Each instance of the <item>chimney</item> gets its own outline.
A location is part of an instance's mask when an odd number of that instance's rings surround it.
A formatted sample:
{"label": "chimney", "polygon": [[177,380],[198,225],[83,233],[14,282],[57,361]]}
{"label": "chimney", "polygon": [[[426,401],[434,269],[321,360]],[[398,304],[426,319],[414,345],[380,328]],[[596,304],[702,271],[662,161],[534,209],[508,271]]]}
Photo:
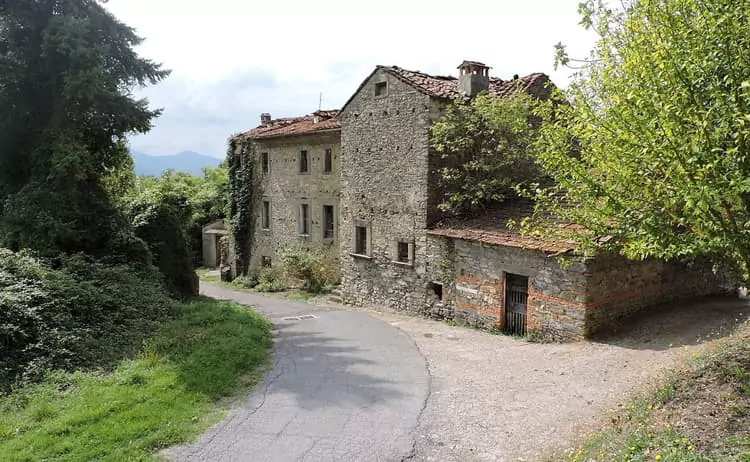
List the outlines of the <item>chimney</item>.
{"label": "chimney", "polygon": [[472,61],[465,61],[457,68],[459,69],[458,90],[460,94],[471,98],[483,91],[489,90],[489,67],[480,62]]}
{"label": "chimney", "polygon": [[261,119],[261,125],[265,126],[271,123],[271,114],[269,113],[262,113],[260,117]]}

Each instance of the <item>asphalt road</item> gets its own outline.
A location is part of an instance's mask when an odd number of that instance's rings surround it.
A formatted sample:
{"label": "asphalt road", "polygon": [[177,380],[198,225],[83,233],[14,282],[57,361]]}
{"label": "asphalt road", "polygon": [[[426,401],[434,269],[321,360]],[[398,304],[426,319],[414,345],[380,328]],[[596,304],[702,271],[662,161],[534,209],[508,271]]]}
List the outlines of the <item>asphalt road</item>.
{"label": "asphalt road", "polygon": [[242,406],[231,411],[227,418],[208,432],[196,444],[171,449],[168,454],[176,461],[245,461],[249,462],[326,461],[402,461],[414,457],[416,430],[430,391],[430,376],[425,359],[409,336],[394,326],[360,312],[335,310],[232,290],[202,283],[201,293],[216,298],[233,300],[253,307],[270,318],[277,328],[274,363],[263,383],[256,386]]}

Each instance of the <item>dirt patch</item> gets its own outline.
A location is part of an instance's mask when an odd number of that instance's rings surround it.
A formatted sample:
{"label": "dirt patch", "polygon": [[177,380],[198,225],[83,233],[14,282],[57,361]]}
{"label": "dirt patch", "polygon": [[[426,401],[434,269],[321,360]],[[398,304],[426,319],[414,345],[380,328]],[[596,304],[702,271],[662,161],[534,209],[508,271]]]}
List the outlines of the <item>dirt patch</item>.
{"label": "dirt patch", "polygon": [[587,433],[600,428],[612,418],[612,410],[623,407],[633,394],[662,378],[665,371],[703,350],[705,346],[732,331],[736,323],[747,318],[747,301],[708,299],[647,314],[618,336],[601,341],[566,344],[537,344],[520,339],[452,326],[439,322],[394,314],[376,314],[409,334],[427,359],[432,379],[432,390],[416,434],[416,461],[541,461],[552,452],[563,453],[577,444]]}

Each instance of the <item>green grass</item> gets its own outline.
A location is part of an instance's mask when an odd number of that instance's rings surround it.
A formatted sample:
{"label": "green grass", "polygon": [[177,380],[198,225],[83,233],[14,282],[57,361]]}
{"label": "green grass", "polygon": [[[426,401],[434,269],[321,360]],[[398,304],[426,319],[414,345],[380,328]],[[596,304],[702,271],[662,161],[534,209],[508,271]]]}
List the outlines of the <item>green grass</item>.
{"label": "green grass", "polygon": [[137,358],[122,361],[112,373],[52,373],[44,383],[20,388],[0,398],[0,461],[90,461],[131,461],[158,460],[154,453],[162,448],[189,441],[222,417],[221,399],[230,397],[258,381],[268,362],[272,341],[270,324],[263,317],[238,305],[205,298],[183,304],[178,318],[165,326],[159,335],[147,342]]}
{"label": "green grass", "polygon": [[746,325],[734,334],[715,345],[705,353],[693,359],[681,368],[670,372],[655,389],[632,400],[623,412],[612,412],[610,425],[600,431],[590,435],[581,447],[570,451],[563,457],[556,457],[552,460],[566,459],[571,462],[650,461],[667,462],[750,462],[750,388],[750,325]]}
{"label": "green grass", "polygon": [[213,283],[220,282],[220,276],[216,274],[208,274],[217,270],[214,268],[200,268],[195,271],[201,281],[211,282]]}

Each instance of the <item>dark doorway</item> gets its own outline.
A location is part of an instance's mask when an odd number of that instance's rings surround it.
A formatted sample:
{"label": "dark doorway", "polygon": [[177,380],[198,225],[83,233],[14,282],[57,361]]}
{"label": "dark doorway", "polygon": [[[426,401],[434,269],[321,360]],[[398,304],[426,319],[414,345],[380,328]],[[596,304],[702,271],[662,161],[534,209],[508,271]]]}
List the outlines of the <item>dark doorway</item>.
{"label": "dark doorway", "polygon": [[528,291],[528,277],[514,274],[506,274],[505,309],[506,313],[505,320],[505,332],[515,335],[526,335]]}

